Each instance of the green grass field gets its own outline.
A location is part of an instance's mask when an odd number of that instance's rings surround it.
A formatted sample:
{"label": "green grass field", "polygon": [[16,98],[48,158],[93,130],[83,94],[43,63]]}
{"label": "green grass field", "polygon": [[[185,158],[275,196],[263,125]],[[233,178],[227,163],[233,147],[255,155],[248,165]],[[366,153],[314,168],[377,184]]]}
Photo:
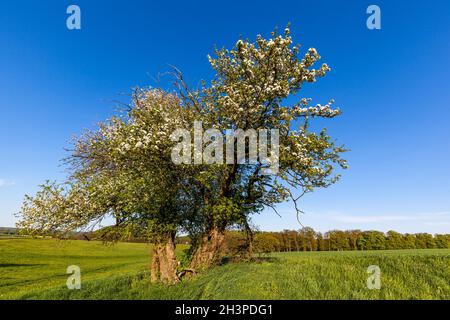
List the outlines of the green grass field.
{"label": "green grass field", "polygon": [[[150,246],[144,244],[128,243],[120,243],[113,246],[106,246],[98,242],[19,239],[2,239],[0,243],[0,299],[221,299],[450,299],[450,249],[347,252],[324,252],[274,253],[258,262],[246,263],[230,263],[217,267],[194,278],[173,286],[151,285],[149,281],[148,267]],[[82,286],[81,290],[69,290],[65,285],[67,277],[66,268],[70,265],[77,265],[81,267]],[[381,270],[381,290],[369,290],[366,285],[368,276],[366,268],[370,265],[378,265]]]}
{"label": "green grass field", "polygon": [[67,278],[66,270],[69,265],[77,265],[81,268],[82,280],[87,282],[96,279],[106,279],[113,276],[131,275],[146,269],[149,264],[149,257],[150,247],[144,244],[122,243],[112,246],[106,246],[99,242],[20,239],[1,239],[0,244],[0,299],[17,298],[29,292],[40,290],[46,290],[64,285]]}

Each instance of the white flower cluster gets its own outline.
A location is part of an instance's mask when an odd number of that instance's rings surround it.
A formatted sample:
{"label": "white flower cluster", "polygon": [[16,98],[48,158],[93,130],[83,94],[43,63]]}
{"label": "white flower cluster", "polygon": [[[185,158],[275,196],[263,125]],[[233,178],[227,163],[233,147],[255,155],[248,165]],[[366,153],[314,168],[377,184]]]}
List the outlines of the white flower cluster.
{"label": "white flower cluster", "polygon": [[332,101],[328,104],[324,105],[318,104],[314,106],[307,107],[295,106],[294,108],[294,112],[295,112],[297,116],[311,116],[320,117],[331,118],[337,116],[341,114],[341,112],[339,108],[333,109],[331,107]]}
{"label": "white flower cluster", "polygon": [[115,133],[116,149],[122,156],[131,152],[144,153],[152,153],[169,152],[170,142],[170,136],[174,130],[181,127],[185,127],[186,125],[180,115],[180,101],[174,95],[163,95],[160,90],[153,89],[145,92],[141,97],[138,105],[130,116],[131,118],[128,123],[121,123],[118,127],[113,130]]}
{"label": "white flower cluster", "polygon": [[285,147],[285,150],[287,153],[295,158],[296,165],[301,166],[308,166],[312,161],[312,160],[307,154],[307,149],[303,143],[299,140],[294,140],[293,145],[292,151],[291,152],[291,147]]}
{"label": "white flower cluster", "polygon": [[[284,35],[275,35],[270,39],[265,39],[258,34],[255,44],[241,39],[237,42],[234,50],[220,50],[216,51],[217,58],[208,57],[211,65],[217,72],[219,76],[212,84],[211,90],[219,94],[218,105],[211,108],[219,108],[224,111],[226,117],[239,126],[259,120],[260,111],[277,116],[280,112],[266,112],[268,102],[280,101],[299,89],[304,82],[315,82],[317,77],[323,77],[330,69],[328,65],[324,64],[319,68],[315,69],[310,67],[321,58],[316,49],[310,48],[301,60],[297,58],[298,46],[291,47],[292,41],[289,28],[285,28]],[[308,113],[317,116],[331,117],[336,115],[340,112],[327,107],[318,106],[299,111],[296,116]],[[276,118],[267,121],[271,122],[276,121]]]}

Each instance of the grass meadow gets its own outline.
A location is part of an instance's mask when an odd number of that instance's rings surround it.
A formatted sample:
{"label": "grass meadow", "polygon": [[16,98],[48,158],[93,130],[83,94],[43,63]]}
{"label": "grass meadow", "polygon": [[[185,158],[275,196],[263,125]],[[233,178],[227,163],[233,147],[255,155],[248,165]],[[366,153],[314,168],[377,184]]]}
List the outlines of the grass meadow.
{"label": "grass meadow", "polygon": [[[450,299],[450,249],[371,251],[310,252],[271,253],[255,262],[224,264],[173,286],[151,285],[148,273],[150,245],[137,243],[120,243],[110,246],[94,241],[62,241],[47,239],[1,239],[0,244],[0,299]],[[68,290],[65,284],[67,279],[66,268],[70,265],[78,265],[81,269],[81,290]],[[369,276],[366,269],[371,265],[378,265],[381,270],[381,290],[368,290],[366,283]],[[184,248],[180,247],[178,251],[179,255]]]}

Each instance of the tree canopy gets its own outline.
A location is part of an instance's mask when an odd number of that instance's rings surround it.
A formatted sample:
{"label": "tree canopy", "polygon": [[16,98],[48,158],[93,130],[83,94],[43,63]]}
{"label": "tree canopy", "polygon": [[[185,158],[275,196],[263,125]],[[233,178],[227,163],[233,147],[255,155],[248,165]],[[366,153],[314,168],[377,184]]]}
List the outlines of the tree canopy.
{"label": "tree canopy", "polygon": [[[257,35],[256,42],[240,39],[231,50],[217,49],[213,57],[207,57],[216,75],[210,83],[204,82],[199,89],[192,90],[179,70],[174,68],[175,88],[169,91],[158,88],[139,88],[134,90],[128,110],[99,124],[98,129],[86,132],[75,140],[73,150],[65,161],[70,171],[69,177],[62,183],[47,182],[34,197],[26,196],[20,215],[19,227],[30,234],[45,233],[59,234],[90,227],[110,215],[117,222],[105,235],[105,239],[119,239],[138,233],[155,243],[152,265],[152,275],[155,281],[174,282],[178,280],[174,238],[177,232],[189,233],[192,240],[190,269],[197,270],[211,266],[221,259],[225,230],[230,227],[241,226],[247,233],[249,251],[252,243],[251,216],[268,208],[276,209],[276,204],[292,200],[296,214],[300,213],[299,201],[301,196],[318,188],[327,187],[340,179],[334,168],[347,166],[341,155],[346,149],[337,145],[324,129],[317,132],[309,126],[315,118],[332,118],[342,114],[338,108],[333,108],[333,99],[325,104],[312,104],[311,99],[300,96],[299,91],[305,85],[325,76],[331,69],[325,64],[315,67],[320,57],[313,47],[301,55],[300,45],[293,45],[290,29],[286,28],[281,36],[274,32],[269,40]],[[193,161],[173,161],[180,151],[180,138],[194,145]],[[259,154],[256,161],[247,161],[257,151],[270,146],[271,150],[266,158]],[[200,138],[195,134],[199,123],[210,130]],[[196,145],[211,152],[212,161],[196,149]],[[262,130],[266,138],[257,140],[251,130]],[[231,160],[222,161],[231,151]],[[239,149],[239,138],[245,146]],[[186,134],[173,135],[181,130]],[[252,144],[257,142],[257,150]],[[312,247],[311,243],[302,245]]]}

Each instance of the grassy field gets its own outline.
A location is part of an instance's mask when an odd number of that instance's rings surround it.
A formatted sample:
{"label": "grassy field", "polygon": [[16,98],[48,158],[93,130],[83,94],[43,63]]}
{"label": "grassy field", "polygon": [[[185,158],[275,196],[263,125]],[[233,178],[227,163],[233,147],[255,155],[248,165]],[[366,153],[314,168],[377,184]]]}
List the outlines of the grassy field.
{"label": "grassy field", "polygon": [[[0,299],[7,299],[208,299],[450,299],[450,253],[449,249],[348,252],[322,252],[274,253],[258,262],[236,264],[232,263],[217,267],[192,279],[170,287],[150,284],[148,270],[150,246],[144,244],[122,243],[112,246],[105,246],[97,242],[74,241],[66,242],[50,240],[12,239],[0,241]],[[68,265],[80,265],[82,276],[82,290],[68,290],[65,285],[67,276],[65,272]],[[381,270],[381,290],[369,290],[366,285],[368,265],[378,265]]]}
{"label": "grassy field", "polygon": [[144,244],[122,243],[112,246],[106,246],[99,242],[20,239],[0,239],[0,299],[17,298],[29,292],[63,286],[67,279],[66,269],[70,265],[78,265],[81,269],[82,281],[88,281],[96,279],[106,279],[112,276],[118,276],[131,275],[146,269],[149,264],[149,257],[150,247]]}

